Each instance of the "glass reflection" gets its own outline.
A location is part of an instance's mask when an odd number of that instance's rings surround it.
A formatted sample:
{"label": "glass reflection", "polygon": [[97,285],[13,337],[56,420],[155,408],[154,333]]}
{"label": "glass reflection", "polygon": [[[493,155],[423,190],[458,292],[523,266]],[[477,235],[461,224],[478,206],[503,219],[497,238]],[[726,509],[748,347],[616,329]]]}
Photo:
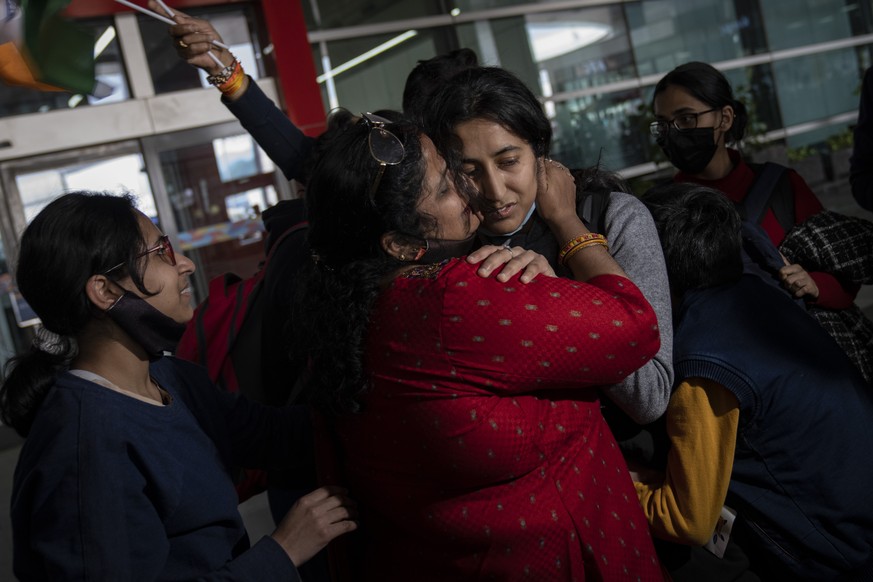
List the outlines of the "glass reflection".
{"label": "glass reflection", "polygon": [[727,3],[720,0],[653,0],[625,4],[625,11],[638,74],[642,76],[667,72],[682,63],[694,60],[716,62],[738,58],[766,51],[765,40],[757,13],[748,2]]}
{"label": "glass reflection", "polygon": [[90,161],[26,173],[18,173],[15,178],[27,223],[31,220],[49,203],[64,192],[75,190],[85,190],[124,193],[130,192],[136,197],[138,209],[157,222],[157,212],[150,183],[144,170],[143,159],[140,154],[129,154],[102,160]]}

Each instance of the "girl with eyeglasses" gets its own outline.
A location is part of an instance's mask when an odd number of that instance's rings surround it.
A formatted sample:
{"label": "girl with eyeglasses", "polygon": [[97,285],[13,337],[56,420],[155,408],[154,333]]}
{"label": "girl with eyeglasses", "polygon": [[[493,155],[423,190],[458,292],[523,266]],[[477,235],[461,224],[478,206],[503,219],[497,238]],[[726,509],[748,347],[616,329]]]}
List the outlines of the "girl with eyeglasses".
{"label": "girl with eyeglasses", "polygon": [[[557,210],[576,198],[571,173],[555,162],[546,163],[537,177],[542,207],[570,242],[562,256],[578,281],[554,277],[550,269],[536,277],[480,277],[477,266],[464,258],[475,243],[482,218],[477,199],[464,179],[456,180],[430,139],[413,125],[390,123],[365,114],[360,121],[333,139],[315,164],[306,192],[314,263],[300,284],[295,314],[296,350],[304,350],[311,360],[306,389],[330,427],[321,442],[335,442],[339,473],[332,476],[347,484],[361,511],[361,535],[349,537],[349,579],[438,581],[470,579],[535,580],[662,580],[661,570],[624,461],[601,414],[596,386],[617,382],[650,360],[658,349],[657,319],[650,305],[609,254],[603,237]],[[481,252],[515,260],[522,249],[492,246]]]}
{"label": "girl with eyeglasses", "polygon": [[238,500],[230,474],[231,466],[288,467],[305,464],[311,444],[308,412],[300,407],[268,408],[218,390],[199,366],[164,355],[172,349],[193,313],[189,280],[195,265],[173,249],[168,238],[133,205],[133,197],[77,192],[61,196],[42,209],[22,235],[16,277],[17,287],[42,321],[31,350],[11,360],[0,388],[0,418],[26,438],[15,471],[11,507],[14,571],[20,580],[228,580],[299,580],[296,568],[337,536],[356,528],[353,505],[340,488],[321,488],[302,498],[274,531],[251,546],[237,508]]}
{"label": "girl with eyeglasses", "polygon": [[[691,182],[723,191],[734,203],[742,203],[757,179],[756,170],[745,161],[738,150],[729,146],[739,144],[743,138],[748,118],[745,105],[734,98],[732,88],[724,75],[708,63],[690,62],[677,67],[665,75],[656,85],[652,102],[655,119],[651,128],[659,146],[678,171],[673,180],[677,182]],[[795,297],[804,298],[809,304],[831,310],[846,309],[852,305],[859,289],[855,284],[844,284],[828,272],[808,271],[798,264],[787,264],[778,273],[781,283]],[[823,206],[800,175],[789,168],[781,179],[788,180],[792,195],[793,223],[799,224],[823,210]],[[779,247],[791,226],[781,224],[774,210],[769,208],[761,223],[773,244]]]}

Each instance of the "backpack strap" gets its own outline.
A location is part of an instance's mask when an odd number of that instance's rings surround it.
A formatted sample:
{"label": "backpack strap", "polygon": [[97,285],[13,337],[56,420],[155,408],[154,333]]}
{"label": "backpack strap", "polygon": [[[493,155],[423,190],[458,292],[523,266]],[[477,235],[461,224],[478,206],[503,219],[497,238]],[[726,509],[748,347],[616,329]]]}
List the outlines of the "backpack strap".
{"label": "backpack strap", "polygon": [[603,233],[606,226],[605,216],[609,201],[610,192],[596,190],[587,193],[581,205],[581,217],[590,231],[596,233]]}
{"label": "backpack strap", "polygon": [[285,230],[276,240],[271,247],[265,258],[259,266],[259,271],[265,271],[267,265],[282,243],[291,235],[308,227],[308,221],[304,220]]}
{"label": "backpack strap", "polygon": [[767,162],[762,165],[751,165],[757,176],[741,205],[745,215],[745,219],[757,224],[761,224],[768,210],[772,209],[779,223],[786,233],[795,225],[793,194],[787,174],[787,167],[771,162]]}

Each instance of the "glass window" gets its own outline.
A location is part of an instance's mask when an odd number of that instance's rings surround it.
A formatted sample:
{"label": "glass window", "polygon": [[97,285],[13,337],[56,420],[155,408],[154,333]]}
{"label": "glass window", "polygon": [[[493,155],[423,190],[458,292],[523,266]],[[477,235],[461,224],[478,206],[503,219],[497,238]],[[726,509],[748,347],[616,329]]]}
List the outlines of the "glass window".
{"label": "glass window", "polygon": [[586,167],[600,163],[605,169],[616,170],[650,161],[651,156],[648,125],[650,117],[643,107],[639,90],[632,90],[571,99],[554,105],[554,134],[551,155],[570,167]]}
{"label": "glass window", "polygon": [[540,71],[541,85],[547,82],[548,86],[541,87],[545,97],[553,93],[575,91],[635,77],[636,73],[624,18],[620,6],[607,6],[599,8],[568,12],[553,12],[530,15],[525,18],[525,31],[533,59]]}
{"label": "glass window", "polygon": [[100,84],[101,91],[96,91],[104,97],[87,96],[66,92],[49,92],[19,87],[13,87],[0,83],[0,117],[41,112],[122,101],[131,98],[115,29],[111,18],[78,22],[83,27],[93,31],[95,40],[95,67],[96,79]]}
{"label": "glass window", "polygon": [[274,164],[256,144],[249,134],[213,139],[213,147],[220,177],[223,183],[253,176],[257,174],[273,172],[275,168]]}
{"label": "glass window", "polygon": [[260,216],[262,211],[278,202],[277,177],[273,165],[248,134],[227,134],[220,136],[193,129],[176,140],[162,135],[157,151],[160,177],[163,181],[178,229],[179,250],[195,262],[197,269],[192,278],[196,301],[205,297],[209,280],[228,271],[246,276],[253,274],[264,255],[262,242],[264,227]]}
{"label": "glass window", "polygon": [[311,30],[329,29],[401,20],[436,15],[447,14],[452,8],[440,0],[372,0],[365,2],[351,2],[347,0],[303,0],[302,5],[307,28]]}
{"label": "glass window", "polygon": [[664,73],[685,62],[696,60],[708,62],[717,62],[764,52],[766,48],[759,20],[751,2],[724,2],[720,0],[654,0],[624,4],[639,76]]}
{"label": "glass window", "polygon": [[[191,16],[209,21],[241,62],[247,73],[255,79],[267,75],[273,64],[265,59],[267,52],[261,43],[267,38],[251,5],[236,8],[224,9],[190,10]],[[178,56],[175,49],[168,36],[166,24],[143,15],[138,15],[138,21],[156,94],[208,86],[205,73],[201,70],[190,66]]]}
{"label": "glass window", "polygon": [[407,75],[417,64],[419,60],[425,60],[454,48],[451,42],[454,33],[449,29],[436,28],[419,30],[413,29],[398,33],[363,37],[326,43],[327,55],[316,48],[317,81],[321,86],[327,110],[341,106],[355,113],[380,109],[401,110],[403,91]]}
{"label": "glass window", "polygon": [[[860,0],[849,2],[845,0],[797,0],[765,1],[761,0],[760,6],[766,28],[767,37],[771,50],[780,50],[841,39],[853,36],[851,20],[856,19],[863,19],[863,10],[859,6]],[[861,34],[867,31],[859,31],[854,34]],[[867,6],[869,13],[869,2],[864,2]]]}
{"label": "glass window", "polygon": [[157,212],[150,184],[143,166],[143,157],[139,154],[129,154],[111,158],[84,162],[30,172],[18,173],[15,177],[26,221],[30,221],[50,202],[63,192],[75,190],[86,190],[122,193],[130,192],[136,197],[138,209],[157,222]]}
{"label": "glass window", "polygon": [[759,66],[723,71],[733,90],[735,98],[743,103],[747,108],[748,121],[745,133],[745,141],[753,140],[764,133],[784,127],[783,120],[777,98],[777,93],[772,69],[769,64]]}
{"label": "glass window", "polygon": [[533,2],[529,0],[457,0],[452,4],[463,12],[486,10],[497,8],[527,4],[532,3],[542,3],[550,0],[540,0]]}
{"label": "glass window", "polygon": [[783,119],[786,127],[856,110],[858,106],[858,96],[853,91],[859,84],[859,66],[856,50],[849,48],[795,58],[776,62],[772,64]]}

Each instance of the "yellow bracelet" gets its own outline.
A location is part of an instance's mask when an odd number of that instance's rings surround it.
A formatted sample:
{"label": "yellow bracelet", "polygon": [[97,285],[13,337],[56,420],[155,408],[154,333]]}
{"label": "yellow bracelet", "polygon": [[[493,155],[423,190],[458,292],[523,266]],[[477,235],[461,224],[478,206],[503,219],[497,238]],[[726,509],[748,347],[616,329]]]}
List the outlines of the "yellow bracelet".
{"label": "yellow bracelet", "polygon": [[593,239],[581,243],[572,248],[560,261],[561,264],[565,266],[568,261],[576,254],[583,249],[593,246],[604,246],[608,252],[608,245],[605,240]]}
{"label": "yellow bracelet", "polygon": [[567,242],[563,247],[558,256],[559,262],[563,262],[566,255],[578,245],[587,241],[596,240],[606,242],[605,236],[595,233],[588,233],[576,237]]}

